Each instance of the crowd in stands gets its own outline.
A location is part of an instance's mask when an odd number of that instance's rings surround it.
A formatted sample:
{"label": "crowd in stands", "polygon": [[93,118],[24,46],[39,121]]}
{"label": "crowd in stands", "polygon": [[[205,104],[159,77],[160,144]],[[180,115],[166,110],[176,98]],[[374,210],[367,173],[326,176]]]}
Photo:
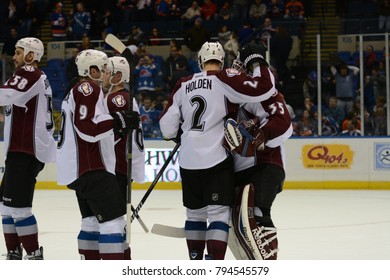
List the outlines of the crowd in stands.
{"label": "crowd in stands", "polygon": [[[292,35],[302,36],[307,18],[312,16],[312,1],[284,0],[126,0],[105,1],[97,0],[74,1],[71,11],[65,11],[63,3],[57,1],[39,0],[11,0],[0,2],[0,19],[4,24],[7,36],[2,51],[9,71],[7,78],[13,71],[12,57],[16,40],[21,37],[39,35],[42,19],[46,19],[51,23],[52,41],[80,41],[73,51],[73,55],[63,66],[68,81],[77,74],[74,59],[78,52],[84,49],[96,47],[90,40],[102,40],[107,33],[113,33],[125,41],[133,53],[136,59],[134,70],[135,95],[140,105],[146,139],[162,137],[158,126],[158,116],[166,104],[168,96],[175,84],[180,78],[200,71],[196,59],[197,51],[204,42],[210,40],[219,40],[226,50],[225,66],[229,66],[237,55],[239,46],[252,40],[266,47],[269,39],[271,51],[270,63],[276,68],[279,84],[282,89],[284,81],[292,77],[287,61],[293,45]],[[358,71],[359,62],[330,65],[322,76],[322,135],[358,135],[360,126],[365,125],[365,135],[386,135],[386,101],[383,97],[385,92],[384,67],[383,60],[376,58],[374,50],[368,47],[365,52],[364,69],[365,80],[364,95],[365,114],[362,119],[357,106],[359,102]],[[303,109],[297,108],[294,114],[294,136],[318,136],[317,84],[317,71],[311,71],[303,84]],[[379,27],[385,30],[390,30],[389,0],[379,0],[375,2],[381,10],[378,14]],[[149,46],[169,45],[170,55],[165,60],[160,54],[147,51]],[[348,1],[335,1],[338,15],[346,16],[347,8],[343,3]],[[55,110],[59,109],[63,95],[60,94],[55,101]],[[182,44],[192,52],[187,56],[183,55]],[[107,50],[113,51],[109,46],[103,46]]]}
{"label": "crowd in stands", "polygon": [[[364,81],[363,90],[363,115],[361,108],[361,90],[359,81],[360,75],[360,61],[350,62],[349,66],[342,58],[330,61],[328,69],[324,69],[321,79],[321,110],[323,118],[321,123],[323,124],[322,131],[322,135],[327,136],[361,136],[361,129],[364,125],[364,136],[383,136],[387,135],[387,115],[386,92],[386,71],[385,66],[386,58],[385,54],[377,58],[372,45],[368,45],[364,51],[363,70]],[[302,112],[298,111],[293,121],[295,136],[318,136],[318,112],[317,87],[318,76],[316,70],[311,70],[303,84],[303,93],[304,103]]]}

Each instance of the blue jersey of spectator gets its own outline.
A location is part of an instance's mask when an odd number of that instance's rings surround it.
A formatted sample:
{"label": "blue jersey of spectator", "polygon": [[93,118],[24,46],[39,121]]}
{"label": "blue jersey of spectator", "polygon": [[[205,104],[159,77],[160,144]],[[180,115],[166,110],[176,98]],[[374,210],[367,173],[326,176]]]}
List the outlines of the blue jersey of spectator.
{"label": "blue jersey of spectator", "polygon": [[76,41],[82,39],[82,37],[90,35],[89,34],[89,33],[91,26],[91,16],[89,12],[84,9],[84,4],[80,1],[77,5],[77,12],[74,13],[73,18],[73,22],[72,27],[73,37]]}

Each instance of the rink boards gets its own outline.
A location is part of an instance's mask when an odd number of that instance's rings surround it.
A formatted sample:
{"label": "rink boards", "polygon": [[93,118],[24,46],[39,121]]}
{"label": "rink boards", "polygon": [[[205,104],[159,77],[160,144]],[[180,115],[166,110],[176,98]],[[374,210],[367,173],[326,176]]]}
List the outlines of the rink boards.
{"label": "rink boards", "polygon": [[[390,137],[372,138],[358,137],[360,138],[294,138],[287,141],[285,146],[286,162],[286,179],[284,189],[375,189],[390,190]],[[168,157],[175,144],[171,141],[158,141],[146,140],[145,145],[145,166],[146,170],[145,183],[141,184],[133,183],[132,188],[137,189],[147,189]],[[180,189],[179,160],[175,154],[155,189]],[[63,189],[67,187],[57,185],[56,180],[57,171],[55,163],[47,164],[38,177],[37,189]],[[0,154],[0,173],[4,173],[4,153]],[[0,142],[0,149],[3,149],[3,142]]]}

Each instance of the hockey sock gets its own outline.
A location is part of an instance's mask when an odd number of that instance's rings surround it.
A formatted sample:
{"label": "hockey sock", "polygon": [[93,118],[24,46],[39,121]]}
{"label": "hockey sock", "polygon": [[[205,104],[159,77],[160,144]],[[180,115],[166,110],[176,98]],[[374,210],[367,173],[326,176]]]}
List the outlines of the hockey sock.
{"label": "hockey sock", "polygon": [[38,238],[38,229],[36,220],[34,215],[31,216],[22,220],[19,220],[15,222],[15,227],[17,234],[19,237],[19,239],[27,253],[27,254],[31,254],[37,250],[39,249]]}
{"label": "hockey sock", "polygon": [[89,232],[81,230],[77,238],[78,242],[78,249],[80,256],[81,254],[82,259],[89,260],[98,260],[100,259],[99,248],[99,232]]}
{"label": "hockey sock", "polygon": [[189,252],[189,256],[190,260],[202,260],[203,258],[204,251],[205,247],[206,234],[207,228],[207,223],[202,221],[191,221],[187,220],[185,224],[185,228],[187,247]]}
{"label": "hockey sock", "polygon": [[3,216],[2,221],[3,232],[5,241],[6,247],[8,251],[15,251],[17,247],[21,246],[20,245],[20,241],[18,236],[16,230],[13,218],[9,216]]}
{"label": "hockey sock", "polygon": [[124,260],[124,235],[119,233],[114,233],[116,234],[100,234],[99,239],[99,250],[101,259],[106,260]]}
{"label": "hockey sock", "polygon": [[227,247],[228,234],[229,230],[229,225],[223,222],[216,221],[211,223],[210,224],[207,231],[207,250],[210,258],[216,260],[222,260],[224,259]]}

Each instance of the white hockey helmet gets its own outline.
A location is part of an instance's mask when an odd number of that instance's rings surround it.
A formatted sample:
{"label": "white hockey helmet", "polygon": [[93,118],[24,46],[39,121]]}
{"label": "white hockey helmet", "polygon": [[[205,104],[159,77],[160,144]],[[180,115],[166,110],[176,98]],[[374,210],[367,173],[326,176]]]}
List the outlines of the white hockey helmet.
{"label": "white hockey helmet", "polygon": [[15,45],[15,48],[20,48],[24,49],[24,59],[29,52],[33,52],[34,56],[34,61],[40,61],[44,53],[44,46],[41,40],[38,39],[33,37],[27,37],[25,38],[19,39]]}
{"label": "white hockey helmet", "polygon": [[198,53],[198,62],[199,66],[203,71],[203,66],[205,62],[212,60],[216,60],[220,62],[221,64],[221,69],[223,68],[224,62],[225,54],[224,50],[222,46],[219,42],[205,42],[202,46]]}
{"label": "white hockey helmet", "polygon": [[106,69],[111,72],[111,76],[114,76],[117,72],[121,72],[122,73],[122,77],[120,82],[129,82],[130,80],[130,67],[128,62],[125,58],[118,56],[108,58]]}
{"label": "white hockey helmet", "polygon": [[87,49],[82,51],[77,55],[77,56],[75,60],[78,70],[78,74],[83,77],[90,77],[90,67],[95,66],[101,71],[103,71],[105,66],[106,65],[108,61],[108,57],[107,56],[104,52],[92,49]]}

